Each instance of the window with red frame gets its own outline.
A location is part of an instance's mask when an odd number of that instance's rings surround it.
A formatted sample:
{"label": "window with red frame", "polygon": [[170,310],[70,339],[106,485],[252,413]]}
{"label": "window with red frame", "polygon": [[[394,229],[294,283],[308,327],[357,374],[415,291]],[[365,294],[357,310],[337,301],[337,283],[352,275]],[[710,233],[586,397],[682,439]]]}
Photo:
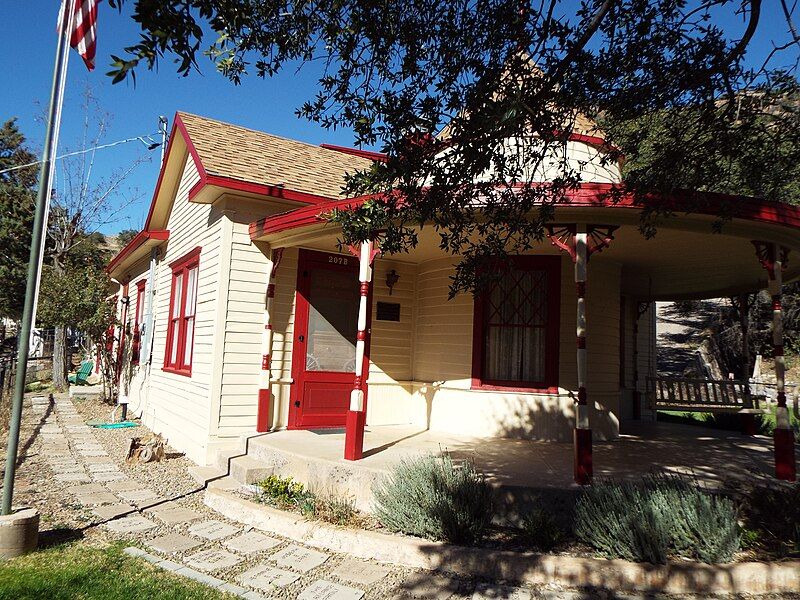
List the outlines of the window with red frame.
{"label": "window with red frame", "polygon": [[198,272],[200,248],[197,248],[185,256],[171,264],[172,274],[169,321],[168,322],[164,369],[173,372],[185,375],[191,375],[197,293]]}
{"label": "window with red frame", "polygon": [[141,326],[143,321],[145,297],[145,292],[146,280],[140,280],[137,284],[136,303],[135,308],[131,355],[131,362],[137,365],[140,361],[141,333]]}
{"label": "window with red frame", "polygon": [[558,384],[558,362],[560,287],[560,258],[545,256],[517,256],[510,258],[508,268],[500,279],[476,299],[473,348],[473,386],[530,389],[555,388]]}

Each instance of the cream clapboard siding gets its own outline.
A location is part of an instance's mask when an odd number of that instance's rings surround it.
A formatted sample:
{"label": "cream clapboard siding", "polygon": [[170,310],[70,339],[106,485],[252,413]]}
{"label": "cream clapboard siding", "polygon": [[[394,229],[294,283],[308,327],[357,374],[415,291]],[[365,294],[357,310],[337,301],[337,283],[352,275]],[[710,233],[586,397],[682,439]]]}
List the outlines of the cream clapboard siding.
{"label": "cream clapboard siding", "polygon": [[649,408],[649,400],[646,393],[646,377],[654,377],[657,373],[657,358],[656,343],[657,337],[655,304],[651,302],[647,310],[641,317],[639,323],[639,375],[642,394],[642,420],[655,420],[656,416],[655,412]]}
{"label": "cream clapboard siding", "polygon": [[[415,293],[417,282],[417,266],[412,264],[379,258],[374,263],[373,273],[371,337],[369,354],[370,364],[368,380],[367,421],[369,425],[384,425],[418,423],[425,422],[424,406],[414,400],[412,380],[413,370],[413,354],[416,316]],[[377,302],[395,303],[400,305],[400,318],[398,322],[377,320]],[[396,271],[399,278],[390,296],[385,277],[392,270]]]}
{"label": "cream clapboard siding", "polygon": [[[568,440],[574,423],[573,401],[570,392],[576,393],[575,321],[575,291],[572,262],[562,258],[559,363],[560,395],[550,395],[470,390],[472,362],[473,301],[469,295],[461,295],[452,300],[447,299],[449,279],[453,272],[452,259],[444,258],[419,265],[416,300],[417,310],[415,341],[413,356],[415,392],[429,415],[430,429],[469,434]],[[595,259],[591,262],[588,289],[588,330],[587,343],[589,367],[588,387],[590,403],[595,404],[591,413],[591,423],[597,437],[608,438],[618,434],[619,386],[619,293],[620,269],[616,264]]]}
{"label": "cream clapboard siding", "polygon": [[[261,362],[261,345],[264,328],[264,313],[271,249],[250,243],[248,224],[268,214],[285,209],[278,206],[265,208],[262,202],[259,207],[250,206],[245,199],[227,199],[226,204],[235,208],[226,213],[232,224],[230,263],[227,275],[223,275],[221,285],[227,287],[227,308],[225,312],[224,339],[222,373],[216,435],[222,438],[237,436],[255,430],[258,402]],[[285,427],[287,423],[291,374],[291,347],[298,252],[296,248],[285,249],[275,277],[276,293],[272,318],[273,333],[272,360],[273,427]]]}
{"label": "cream clapboard siding", "polygon": [[[142,412],[143,421],[150,428],[168,438],[170,444],[196,462],[205,464],[210,432],[210,417],[212,377],[214,362],[216,311],[219,289],[222,213],[209,205],[196,204],[188,202],[188,191],[200,179],[192,157],[188,156],[167,223],[170,238],[162,255],[156,272],[154,314],[154,342],[147,400]],[[198,246],[202,248],[199,260],[196,314],[191,378],[163,371],[171,287],[171,264]]]}
{"label": "cream clapboard siding", "polygon": [[275,427],[285,427],[288,423],[292,376],[292,350],[294,330],[296,288],[299,251],[295,248],[288,248],[283,251],[283,255],[275,279],[275,298],[274,302],[272,358],[271,369],[273,382],[272,389],[274,411],[273,422]]}
{"label": "cream clapboard siding", "polygon": [[[639,389],[641,393],[641,419],[646,420],[651,420],[655,418],[655,414],[649,408],[649,400],[646,393],[646,378],[655,374],[656,370],[655,357],[655,338],[654,313],[651,302],[647,309],[638,319],[638,365]],[[625,361],[624,370],[625,377],[624,386],[620,396],[621,408],[620,412],[623,420],[633,420],[634,360],[634,326],[638,311],[637,301],[634,297],[625,296],[625,306],[624,357]]]}

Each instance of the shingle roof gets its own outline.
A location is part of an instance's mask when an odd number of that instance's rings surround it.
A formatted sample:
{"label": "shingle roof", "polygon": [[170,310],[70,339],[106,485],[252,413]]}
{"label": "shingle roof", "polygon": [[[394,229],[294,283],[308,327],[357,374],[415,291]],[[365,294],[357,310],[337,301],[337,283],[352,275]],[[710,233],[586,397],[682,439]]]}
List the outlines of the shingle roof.
{"label": "shingle roof", "polygon": [[334,198],[341,198],[345,174],[368,168],[372,164],[370,160],[336,151],[187,113],[179,112],[179,116],[184,125],[205,169],[208,174],[231,178],[246,182],[267,185],[283,185],[286,189]]}

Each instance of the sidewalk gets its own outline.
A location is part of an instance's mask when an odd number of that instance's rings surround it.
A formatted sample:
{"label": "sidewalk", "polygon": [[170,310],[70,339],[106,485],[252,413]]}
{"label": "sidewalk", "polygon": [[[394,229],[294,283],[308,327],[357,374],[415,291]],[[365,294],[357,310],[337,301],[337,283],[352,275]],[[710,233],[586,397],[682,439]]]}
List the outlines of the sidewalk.
{"label": "sidewalk", "polygon": [[[127,541],[129,554],[139,556],[160,567],[250,600],[265,598],[345,600],[397,598],[510,599],[566,599],[606,596],[555,589],[516,588],[493,582],[479,582],[356,559],[347,555],[321,552],[270,532],[260,532],[223,518],[202,504],[203,490],[185,472],[188,460],[176,457],[157,464],[131,466],[124,463],[124,440],[147,432],[143,427],[126,430],[96,430],[85,425],[86,415],[80,414],[70,398],[58,397],[52,407],[45,398],[34,398],[25,423],[31,437],[26,446],[20,471],[23,490],[35,491],[50,479],[55,490],[44,505],[39,502],[43,531],[52,522],[51,509],[71,511],[74,522],[85,523],[73,537],[99,535]],[[36,481],[27,470],[29,458],[44,458],[52,476],[38,470]],[[60,495],[61,506],[53,507]],[[55,529],[65,529],[56,522]]]}

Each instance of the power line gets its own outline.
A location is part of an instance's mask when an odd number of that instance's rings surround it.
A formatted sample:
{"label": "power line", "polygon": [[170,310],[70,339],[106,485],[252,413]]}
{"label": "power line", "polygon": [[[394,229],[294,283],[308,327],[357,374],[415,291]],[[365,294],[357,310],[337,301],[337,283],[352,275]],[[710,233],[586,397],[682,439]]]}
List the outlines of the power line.
{"label": "power line", "polygon": [[[148,150],[152,150],[161,146],[161,142],[155,141],[148,135],[146,136],[143,135],[105,144],[63,154],[56,157],[55,160],[57,160],[119,145],[136,141],[139,141],[146,146]],[[40,164],[41,160],[31,162],[0,170],[0,174],[22,169]]]}

